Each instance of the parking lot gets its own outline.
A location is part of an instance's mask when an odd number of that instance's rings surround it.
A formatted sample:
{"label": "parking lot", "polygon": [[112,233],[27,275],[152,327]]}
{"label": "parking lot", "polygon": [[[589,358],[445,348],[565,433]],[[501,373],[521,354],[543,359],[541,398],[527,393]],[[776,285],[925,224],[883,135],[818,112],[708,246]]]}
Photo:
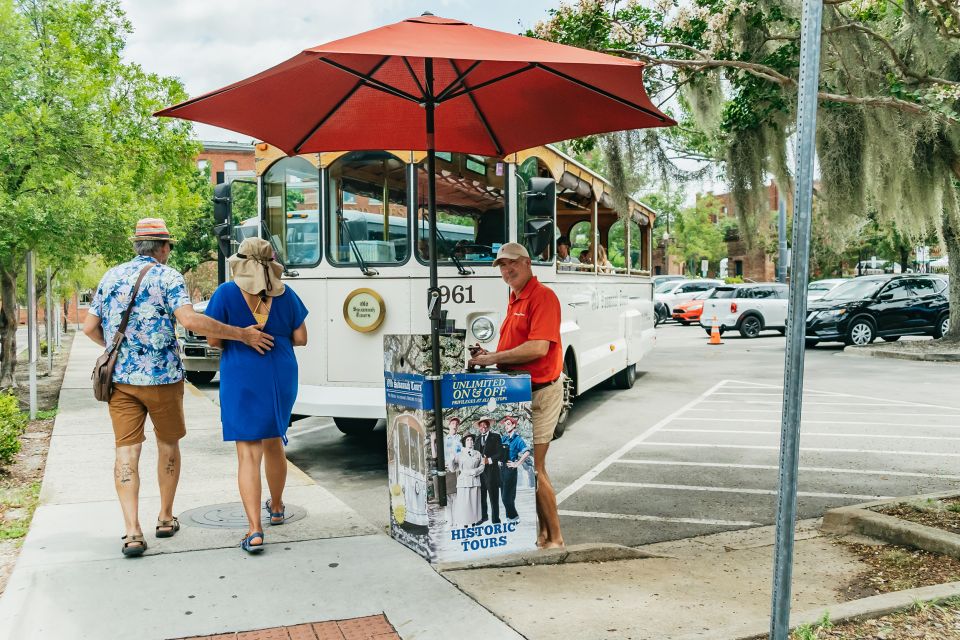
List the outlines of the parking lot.
{"label": "parking lot", "polygon": [[[636,545],[738,528],[772,524],[775,519],[784,338],[775,332],[750,340],[727,334],[722,345],[709,347],[703,329],[669,324],[658,329],[657,346],[631,391],[598,388],[579,398],[566,434],[551,446],[548,463],[558,493],[566,542],[607,542]],[[883,497],[960,489],[960,367],[956,365],[853,357],[836,345],[807,350],[798,505],[800,518],[816,517],[831,507]],[[366,438],[345,438],[326,418],[313,418],[293,424],[287,457],[375,524],[387,525],[385,430],[381,426]]]}

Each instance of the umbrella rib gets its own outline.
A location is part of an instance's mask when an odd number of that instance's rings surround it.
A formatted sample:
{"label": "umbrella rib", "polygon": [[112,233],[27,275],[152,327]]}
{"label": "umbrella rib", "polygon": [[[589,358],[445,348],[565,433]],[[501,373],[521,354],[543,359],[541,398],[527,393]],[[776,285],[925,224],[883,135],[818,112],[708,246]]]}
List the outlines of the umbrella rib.
{"label": "umbrella rib", "polygon": [[[298,142],[293,148],[296,153],[299,153],[302,147],[339,109],[348,100],[354,95],[358,89],[366,84],[361,79],[334,105],[310,131],[307,135]],[[388,61],[389,57],[385,56],[375,65],[371,72],[374,73]]]}
{"label": "umbrella rib", "polygon": [[409,62],[408,58],[403,55],[402,60],[424,99],[428,98],[426,97],[426,91]]}
{"label": "umbrella rib", "polygon": [[667,118],[663,115],[655,111],[599,88],[591,84],[577,79],[569,75],[545,65],[537,63],[535,64],[538,68],[562,78],[572,83],[587,89],[626,106],[645,113],[655,118],[661,122],[666,122]]}
{"label": "umbrella rib", "polygon": [[372,88],[418,104],[421,103],[422,99],[411,94],[372,78],[372,73],[376,71],[390,56],[386,56],[383,60],[370,74],[364,74],[349,67],[325,58],[319,58],[319,60],[344,72],[354,76],[360,79],[362,83]]}
{"label": "umbrella rib", "polygon": [[470,92],[470,88],[466,85],[465,76],[480,63],[476,62],[462,74],[460,72],[456,64],[452,59],[447,59],[451,66],[461,79],[459,81],[467,91],[467,96],[475,110],[477,115],[494,145],[497,156],[503,155],[502,145],[492,129],[486,117],[476,101],[474,95]]}
{"label": "umbrella rib", "polygon": [[531,63],[521,68],[480,83],[469,88],[454,92],[445,96],[443,100],[438,100],[437,103],[445,102],[478,90],[487,86],[533,69],[537,67],[537,63]]}
{"label": "umbrella rib", "polygon": [[481,64],[482,60],[477,60],[461,73],[452,59],[448,59],[448,61],[457,73],[457,77],[443,90],[438,95],[436,99],[440,101],[459,86],[465,86],[465,78]]}

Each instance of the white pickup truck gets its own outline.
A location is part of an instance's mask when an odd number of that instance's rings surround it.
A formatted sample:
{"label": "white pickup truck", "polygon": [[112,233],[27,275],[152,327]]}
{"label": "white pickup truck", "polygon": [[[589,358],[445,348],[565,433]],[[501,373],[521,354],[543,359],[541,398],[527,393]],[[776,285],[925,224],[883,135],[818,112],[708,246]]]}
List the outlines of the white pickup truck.
{"label": "white pickup truck", "polygon": [[743,338],[755,338],[764,330],[776,330],[784,335],[786,329],[788,288],[786,284],[774,283],[752,283],[748,284],[718,286],[704,303],[700,323],[708,335],[715,323],[718,327],[721,334],[727,330],[737,329]]}

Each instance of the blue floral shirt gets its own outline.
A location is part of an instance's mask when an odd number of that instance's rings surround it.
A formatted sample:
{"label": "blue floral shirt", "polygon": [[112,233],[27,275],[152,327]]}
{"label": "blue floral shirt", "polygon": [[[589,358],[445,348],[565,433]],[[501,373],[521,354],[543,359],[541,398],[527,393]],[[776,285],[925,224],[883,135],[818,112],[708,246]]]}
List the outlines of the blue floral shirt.
{"label": "blue floral shirt", "polygon": [[105,340],[109,344],[113,339],[130,300],[130,295],[142,268],[152,261],[155,265],[145,276],[137,295],[137,301],[132,310],[114,372],[114,382],[141,386],[169,384],[183,380],[183,370],[176,338],[174,311],[191,303],[183,276],[174,269],[160,264],[151,257],[139,256],[131,261],[112,268],[103,277],[88,311],[100,318]]}

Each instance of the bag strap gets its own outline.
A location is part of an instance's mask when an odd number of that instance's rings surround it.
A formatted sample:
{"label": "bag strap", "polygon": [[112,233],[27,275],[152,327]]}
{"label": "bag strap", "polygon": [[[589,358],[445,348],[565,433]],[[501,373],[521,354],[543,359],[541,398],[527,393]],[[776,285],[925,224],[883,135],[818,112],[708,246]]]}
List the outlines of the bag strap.
{"label": "bag strap", "polygon": [[140,286],[147,273],[154,267],[156,263],[150,263],[142,269],[137,280],[132,292],[130,301],[122,317],[121,322],[115,335],[113,341],[117,346],[125,337],[125,331],[128,324],[129,318],[136,301]]}

